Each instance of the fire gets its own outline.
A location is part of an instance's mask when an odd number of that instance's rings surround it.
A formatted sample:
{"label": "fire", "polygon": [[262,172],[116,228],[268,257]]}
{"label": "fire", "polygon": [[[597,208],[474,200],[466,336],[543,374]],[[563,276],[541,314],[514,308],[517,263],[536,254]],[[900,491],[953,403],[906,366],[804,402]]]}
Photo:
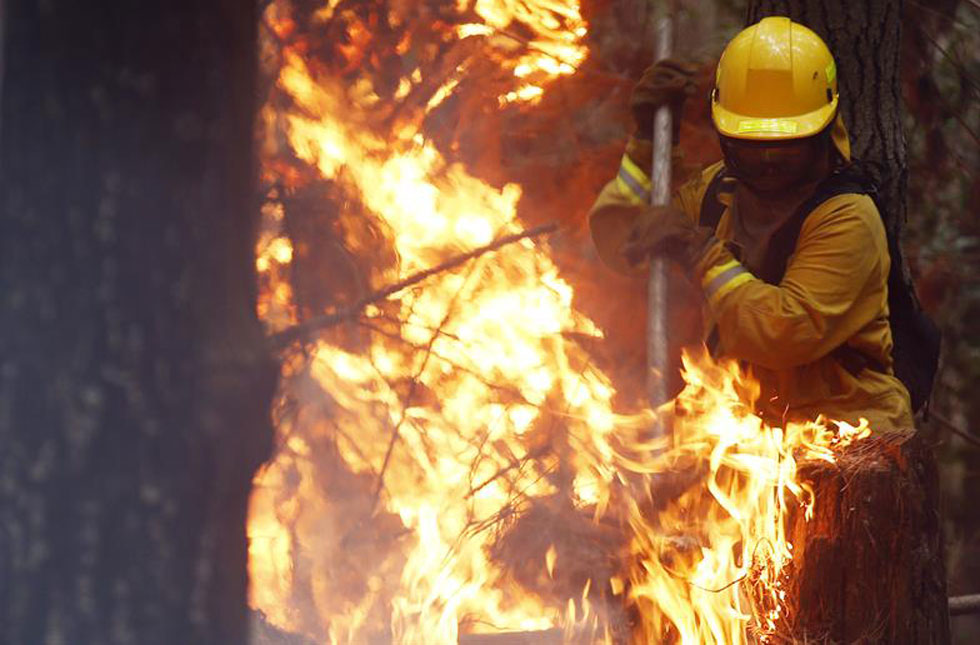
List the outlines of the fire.
{"label": "fire", "polygon": [[706,357],[684,357],[686,386],[666,420],[673,429],[673,442],[659,451],[654,450],[642,460],[644,472],[673,474],[673,480],[651,482],[655,514],[645,508],[643,495],[627,497],[624,506],[630,528],[631,598],[640,608],[642,642],[658,642],[671,631],[681,643],[747,643],[746,631],[750,626],[759,638],[777,631],[785,610],[784,576],[793,553],[786,536],[786,520],[793,506],[802,506],[808,518],[815,502],[811,489],[798,478],[797,465],[804,460],[834,461],[834,452],[870,435],[867,425],[831,424],[822,419],[806,423],[790,423],[784,428],[770,426],[752,412],[757,387],[735,364],[715,364]]}
{"label": "fire", "polygon": [[[314,344],[285,352],[281,402],[275,414],[281,449],[257,477],[249,515],[251,602],[275,626],[325,642],[455,643],[461,634],[563,628],[570,639],[608,641],[624,626],[622,607],[639,612],[633,636],[640,642],[737,643],[776,630],[785,611],[782,582],[793,553],[784,531],[786,514],[816,502],[796,471],[800,459],[833,460],[835,451],[868,433],[867,427],[839,429],[823,420],[772,428],[753,414],[753,382],[733,364],[718,365],[702,355],[685,359],[686,387],[674,405],[626,417],[613,410],[614,386],[575,338],[602,338],[597,326],[574,308],[573,288],[562,278],[546,243],[525,239],[366,308],[360,318],[324,332]],[[435,81],[413,110],[391,113],[375,81],[355,71],[371,54],[371,21],[332,0],[316,13],[314,21],[346,20],[344,59],[331,68],[311,62],[286,1],[271,4],[265,16],[283,42],[276,92],[289,99],[261,113],[273,142],[281,138],[300,170],[267,161],[265,171],[287,191],[314,176],[343,191],[337,234],[347,252],[368,260],[386,248],[398,261],[382,266],[367,290],[379,288],[520,229],[520,184],[489,185],[447,155],[424,130],[425,115],[441,108],[465,81],[472,59],[464,59]],[[459,3],[460,24],[444,27],[445,38],[485,40],[485,54],[511,85],[490,100],[530,110],[556,78],[573,74],[586,58],[586,27],[575,0],[479,0]],[[289,270],[296,256],[280,203],[269,200],[255,261],[264,284],[257,309],[271,332],[298,322]],[[532,569],[508,566],[509,541],[540,508],[570,522],[564,541],[545,539],[538,553],[531,548]],[[569,554],[568,534],[604,530],[614,572],[567,583],[581,562]],[[428,69],[413,68],[396,82],[391,96],[409,101],[430,81]],[[654,422],[672,426],[672,440],[649,438]],[[385,239],[365,232],[364,217]],[[389,25],[408,21],[391,10]]]}
{"label": "fire", "polygon": [[[587,28],[581,16],[577,2],[524,2],[520,0],[477,0],[474,10],[485,21],[480,24],[464,24],[457,27],[457,34],[463,38],[476,35],[494,37],[506,49],[512,49],[515,43],[506,41],[524,42],[528,53],[504,58],[501,63],[517,77],[526,80],[519,88],[497,98],[501,104],[520,102],[533,103],[543,95],[544,89],[533,80],[545,84],[554,77],[573,74],[586,56],[586,50],[579,41],[587,34]],[[515,21],[530,28],[533,37],[525,40],[507,29]]]}

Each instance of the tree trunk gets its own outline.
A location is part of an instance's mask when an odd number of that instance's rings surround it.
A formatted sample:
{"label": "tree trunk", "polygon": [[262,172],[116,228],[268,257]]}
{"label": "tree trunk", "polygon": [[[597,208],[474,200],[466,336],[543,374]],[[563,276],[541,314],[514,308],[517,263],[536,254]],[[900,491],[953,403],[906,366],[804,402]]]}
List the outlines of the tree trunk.
{"label": "tree trunk", "polygon": [[939,506],[938,470],[931,449],[918,435],[909,438],[895,436],[870,438],[843,451],[836,465],[820,461],[803,464],[800,471],[816,493],[813,519],[806,521],[800,513],[790,522],[789,536],[795,547],[789,589],[788,635],[801,642],[924,644],[949,643],[949,631]]}
{"label": "tree trunk", "polygon": [[[938,475],[932,450],[919,439],[880,438],[843,456],[838,468],[812,466],[809,475],[817,496],[814,520],[805,523],[799,517],[793,529],[795,571],[791,595],[797,609],[790,617],[792,635],[800,639],[823,638],[835,642],[949,643],[945,574],[938,500]],[[787,15],[813,29],[828,43],[837,60],[842,110],[856,157],[874,165],[883,217],[891,235],[900,240],[906,212],[905,201],[907,177],[905,140],[901,123],[899,82],[902,0],[873,0],[857,3],[844,0],[754,0],[748,4],[747,23],[753,23],[768,15]]]}
{"label": "tree trunk", "polygon": [[247,640],[245,507],[253,472],[271,450],[272,430],[268,412],[277,374],[255,315],[253,158],[251,150],[255,104],[255,5],[214,0],[72,2],[15,0],[4,5],[0,243],[0,603],[0,641],[13,645],[47,643],[243,643]]}

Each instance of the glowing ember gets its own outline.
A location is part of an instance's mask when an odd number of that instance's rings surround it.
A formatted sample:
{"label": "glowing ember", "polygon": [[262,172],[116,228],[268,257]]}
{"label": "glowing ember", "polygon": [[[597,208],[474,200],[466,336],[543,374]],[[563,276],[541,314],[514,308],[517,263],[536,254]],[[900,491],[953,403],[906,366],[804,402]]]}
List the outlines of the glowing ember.
{"label": "glowing ember", "polygon": [[[734,365],[716,365],[703,356],[686,360],[687,387],[677,401],[678,415],[666,407],[657,413],[674,427],[673,442],[647,440],[655,412],[620,417],[612,410],[613,385],[572,338],[601,337],[600,329],[573,308],[573,292],[542,245],[525,239],[365,309],[357,344],[346,330],[326,330],[318,342],[284,355],[279,453],[257,477],[249,515],[251,602],[276,626],[326,642],[455,643],[460,633],[533,630],[561,626],[571,636],[595,642],[613,638],[615,610],[629,604],[639,609],[638,642],[743,643],[750,627],[763,635],[777,629],[784,612],[782,579],[793,552],[782,527],[790,509],[815,502],[795,472],[798,459],[833,459],[835,449],[868,433],[866,427],[835,432],[821,422],[772,429],[752,413],[753,385]],[[373,290],[521,228],[516,214],[521,188],[513,183],[494,188],[444,156],[411,115],[390,120],[390,131],[380,135],[374,113],[381,108],[374,83],[315,72],[300,43],[284,47],[277,91],[289,98],[289,109],[264,108],[263,122],[284,138],[304,172],[265,167],[288,188],[305,172],[331,181],[343,194],[337,234],[348,252],[369,259],[384,246],[399,259],[368,287]],[[510,89],[490,100],[527,106],[542,97],[553,79],[573,72],[587,55],[581,41],[586,32],[576,1],[478,0],[472,9],[484,21],[445,27],[450,39],[486,38],[491,58],[513,80]],[[547,500],[559,500],[566,515],[615,526],[622,543],[610,555],[618,569],[604,580],[588,576],[569,592],[538,593],[523,582],[527,577],[500,559],[502,535]],[[258,311],[272,331],[297,322],[288,270],[297,252],[283,231],[284,209],[270,200],[255,262],[263,282]],[[546,542],[533,562],[540,584],[558,585],[577,564],[558,543]],[[439,79],[421,103],[429,113],[452,97],[468,67],[461,63],[450,78]],[[346,63],[362,59],[371,36],[360,17],[347,24]],[[393,86],[393,97],[406,98],[426,82],[427,70],[412,69]],[[290,33],[289,5],[278,1],[267,11],[278,35]],[[343,4],[331,1],[316,17],[326,23]],[[367,216],[385,237],[379,241],[358,224]],[[684,485],[664,488],[663,474],[676,473]]]}

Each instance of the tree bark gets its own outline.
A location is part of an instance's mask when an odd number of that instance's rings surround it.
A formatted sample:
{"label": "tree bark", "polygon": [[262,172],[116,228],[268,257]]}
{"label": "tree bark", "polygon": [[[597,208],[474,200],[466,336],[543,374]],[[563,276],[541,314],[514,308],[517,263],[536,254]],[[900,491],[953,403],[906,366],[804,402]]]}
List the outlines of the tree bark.
{"label": "tree bark", "polygon": [[904,437],[871,437],[843,451],[836,464],[813,462],[802,465],[801,473],[815,491],[814,515],[808,522],[798,513],[790,523],[789,536],[795,547],[788,596],[790,598],[786,634],[799,642],[931,644],[950,643],[945,575],[942,554],[938,472],[932,451],[920,436]]}
{"label": "tree bark", "polygon": [[[797,638],[838,642],[949,643],[949,630],[938,496],[938,475],[933,452],[921,439],[878,438],[843,455],[838,467],[811,467],[809,475],[817,496],[814,520],[793,525],[794,571],[790,596],[797,606],[790,616],[790,632]],[[752,0],[747,11],[747,23],[753,23],[768,15],[786,15],[814,30],[827,42],[837,61],[842,110],[855,157],[869,163],[879,187],[878,203],[890,235],[900,240],[906,214],[906,145],[901,123],[900,54],[903,1],[899,0],[873,0],[857,3],[844,0]],[[907,266],[903,266],[906,279],[910,283]]]}
{"label": "tree bark", "polygon": [[270,402],[277,374],[255,314],[253,157],[252,152],[257,19],[254,4],[209,0],[79,3],[12,1],[4,6],[0,240],[0,560],[0,641],[13,645],[47,643],[243,643],[247,640],[245,508],[253,472],[271,450]]}

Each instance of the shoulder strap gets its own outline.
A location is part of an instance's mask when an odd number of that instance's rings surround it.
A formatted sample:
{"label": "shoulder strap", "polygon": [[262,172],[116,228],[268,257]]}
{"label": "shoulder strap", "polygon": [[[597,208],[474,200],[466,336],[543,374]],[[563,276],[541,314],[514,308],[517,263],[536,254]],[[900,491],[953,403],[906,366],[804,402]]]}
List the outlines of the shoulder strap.
{"label": "shoulder strap", "polygon": [[722,193],[731,192],[731,188],[725,185],[727,176],[726,169],[723,164],[709,182],[701,202],[698,222],[699,226],[709,227],[713,229],[717,229],[718,224],[727,206],[720,198]]}
{"label": "shoulder strap", "polygon": [[[886,228],[891,266],[888,278],[889,321],[893,340],[892,354],[895,374],[904,384],[910,395],[913,411],[918,411],[927,405],[937,371],[941,346],[941,336],[937,326],[923,311],[910,284],[903,274],[903,255],[899,242]],[[804,220],[821,204],[834,196],[845,194],[861,194],[870,196],[878,205],[877,188],[870,174],[859,161],[838,170],[821,183],[774,235],[769,245],[763,268],[758,277],[771,284],[778,284],[783,278],[789,258],[795,251]],[[883,372],[887,369],[876,360],[845,344],[833,351],[834,356],[847,370],[857,373],[866,368]],[[702,204],[701,223],[716,225],[725,207],[716,199],[724,173],[723,167],[709,186]]]}

